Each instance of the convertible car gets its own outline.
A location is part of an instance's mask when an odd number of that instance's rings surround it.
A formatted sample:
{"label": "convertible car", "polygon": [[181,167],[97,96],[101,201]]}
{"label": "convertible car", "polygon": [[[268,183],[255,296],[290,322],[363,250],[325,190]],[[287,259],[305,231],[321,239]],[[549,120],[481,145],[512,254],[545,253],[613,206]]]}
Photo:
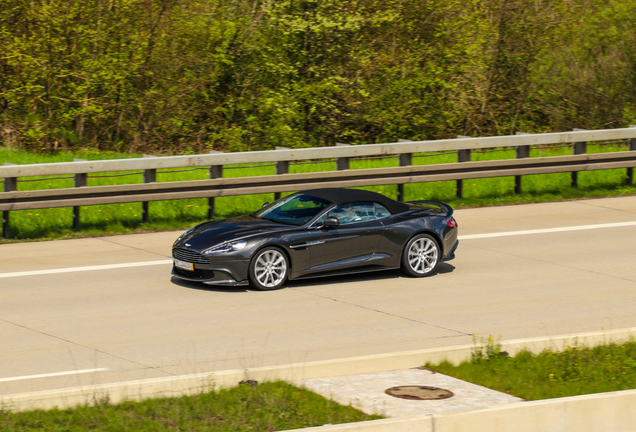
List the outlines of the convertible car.
{"label": "convertible car", "polygon": [[178,278],[213,285],[233,286],[250,284],[258,290],[277,290],[289,279],[295,279],[399,268],[412,278],[433,275],[441,261],[453,259],[458,243],[457,225],[451,207],[441,202],[425,201],[405,203],[395,201],[377,193],[363,190],[330,188],[305,191],[286,196],[270,204],[266,203],[261,209],[249,215],[203,223],[187,231],[174,242],[172,251],[174,264],[172,275]]}

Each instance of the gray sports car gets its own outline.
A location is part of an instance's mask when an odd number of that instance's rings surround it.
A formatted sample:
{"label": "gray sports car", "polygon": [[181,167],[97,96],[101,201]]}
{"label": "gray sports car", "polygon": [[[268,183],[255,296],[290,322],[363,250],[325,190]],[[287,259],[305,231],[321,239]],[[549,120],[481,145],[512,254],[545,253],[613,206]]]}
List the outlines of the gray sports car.
{"label": "gray sports car", "polygon": [[273,290],[281,287],[286,280],[399,268],[412,278],[433,275],[441,261],[453,259],[458,243],[458,230],[451,206],[440,202],[424,201],[405,203],[395,201],[377,193],[353,189],[318,189],[299,192],[282,198],[249,215],[203,223],[187,231],[173,243],[173,275],[178,278],[213,285],[233,286],[250,284],[258,290]]}

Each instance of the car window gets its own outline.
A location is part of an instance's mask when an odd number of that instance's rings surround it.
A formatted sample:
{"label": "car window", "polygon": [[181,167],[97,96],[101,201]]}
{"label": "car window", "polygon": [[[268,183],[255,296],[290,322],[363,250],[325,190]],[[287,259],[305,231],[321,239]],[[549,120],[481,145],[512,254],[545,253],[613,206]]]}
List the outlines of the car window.
{"label": "car window", "polygon": [[389,216],[390,216],[391,213],[383,206],[377,203],[374,203],[375,207],[375,217],[378,218],[383,218]]}
{"label": "car window", "polygon": [[300,226],[307,222],[320,213],[321,210],[331,205],[331,202],[306,194],[298,194],[285,197],[254,213],[253,215],[260,218],[277,222],[282,223]]}
{"label": "car window", "polygon": [[323,215],[317,223],[319,225],[323,223],[326,217],[336,217],[339,221],[341,226],[352,223],[365,221],[375,219],[375,214],[374,203],[368,202],[358,202],[356,203],[349,203],[338,206],[328,212],[327,214]]}

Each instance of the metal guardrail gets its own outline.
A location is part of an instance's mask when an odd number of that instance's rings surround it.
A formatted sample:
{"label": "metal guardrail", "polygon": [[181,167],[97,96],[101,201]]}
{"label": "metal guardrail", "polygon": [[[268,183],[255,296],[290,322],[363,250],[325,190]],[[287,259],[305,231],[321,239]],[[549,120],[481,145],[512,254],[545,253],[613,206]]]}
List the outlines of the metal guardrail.
{"label": "metal guardrail", "polygon": [[290,192],[302,189],[306,190],[327,187],[351,187],[416,183],[451,180],[485,178],[521,175],[572,172],[635,167],[636,163],[636,150],[617,153],[587,154],[583,155],[458,163],[390,168],[361,169],[355,170],[218,179],[89,187],[34,191],[9,192],[0,194],[0,210],[5,211],[121,203],[229,196],[249,194]]}
{"label": "metal guardrail", "polygon": [[422,152],[473,150],[498,147],[515,147],[614,140],[636,138],[636,128],[617,129],[538,134],[529,134],[493,137],[465,138],[425,141],[408,141],[381,144],[345,145],[331,147],[284,149],[265,151],[226,153],[216,152],[212,154],[108,160],[0,166],[0,178],[5,178],[86,173],[205,166],[215,166],[267,162],[283,162],[318,159],[335,158],[339,159],[346,158],[383,155],[397,155]]}
{"label": "metal guardrail", "polygon": [[[633,168],[636,164],[636,127],[620,129],[539,134],[522,134],[510,136],[475,138],[463,137],[455,139],[428,141],[404,141],[396,143],[360,145],[341,145],[330,147],[234,153],[215,153],[204,155],[161,157],[23,165],[0,165],[0,177],[4,178],[5,192],[0,193],[0,209],[3,213],[3,237],[9,238],[9,211],[17,210],[74,206],[74,229],[79,230],[79,206],[131,202],[143,202],[143,219],[148,220],[148,201],[194,198],[209,198],[208,217],[214,217],[214,197],[263,193],[279,193],[323,187],[348,187],[398,184],[398,199],[404,200],[403,184],[447,180],[457,180],[457,197],[463,196],[462,179],[515,176],[515,193],[521,193],[521,175],[549,173],[572,172],[572,185],[576,187],[578,171],[618,168],[627,168],[626,182],[633,184]],[[92,173],[143,169],[144,184],[87,187],[87,174]],[[18,177],[26,177],[73,174],[75,188],[32,191],[17,191]],[[208,167],[210,180],[156,182],[157,168]],[[275,162],[277,175],[239,178],[223,178],[223,165],[245,164]],[[349,158],[393,155],[398,157],[400,167],[349,170]],[[296,174],[289,174],[290,161],[335,159],[338,171]],[[513,146],[517,151],[517,159],[476,162],[470,162],[472,150]],[[413,153],[457,151],[458,163],[412,166]],[[530,146],[556,145],[571,142],[575,156],[529,158]],[[625,140],[629,142],[628,151],[611,153],[586,154],[586,142],[617,140]]]}

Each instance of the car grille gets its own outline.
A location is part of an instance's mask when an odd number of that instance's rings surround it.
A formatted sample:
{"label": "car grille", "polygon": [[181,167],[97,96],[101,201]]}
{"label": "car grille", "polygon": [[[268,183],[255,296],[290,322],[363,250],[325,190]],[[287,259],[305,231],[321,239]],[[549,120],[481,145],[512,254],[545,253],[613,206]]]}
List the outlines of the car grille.
{"label": "car grille", "polygon": [[209,264],[209,260],[201,254],[186,249],[176,248],[173,251],[173,257],[182,261],[199,264]]}

